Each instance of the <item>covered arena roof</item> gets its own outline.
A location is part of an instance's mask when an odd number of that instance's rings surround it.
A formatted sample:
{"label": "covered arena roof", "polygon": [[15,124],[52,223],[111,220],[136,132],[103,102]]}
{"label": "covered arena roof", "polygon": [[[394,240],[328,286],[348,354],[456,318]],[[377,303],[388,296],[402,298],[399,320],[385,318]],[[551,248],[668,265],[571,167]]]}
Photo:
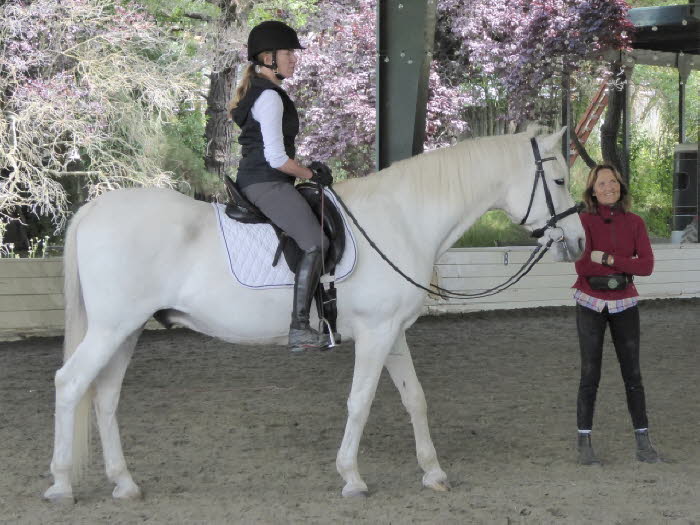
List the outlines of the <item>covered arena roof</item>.
{"label": "covered arena roof", "polygon": [[629,10],[629,17],[636,27],[632,40],[632,51],[610,51],[606,57],[613,60],[616,55],[627,63],[673,67],[677,68],[685,79],[691,70],[700,70],[700,7],[697,2],[692,4],[658,7],[637,8]]}
{"label": "covered arena roof", "polygon": [[635,26],[636,30],[633,36],[633,49],[657,51],[676,52],[698,55],[700,51],[700,20],[698,10],[698,3],[691,4],[657,7],[636,8],[629,11],[629,17]]}

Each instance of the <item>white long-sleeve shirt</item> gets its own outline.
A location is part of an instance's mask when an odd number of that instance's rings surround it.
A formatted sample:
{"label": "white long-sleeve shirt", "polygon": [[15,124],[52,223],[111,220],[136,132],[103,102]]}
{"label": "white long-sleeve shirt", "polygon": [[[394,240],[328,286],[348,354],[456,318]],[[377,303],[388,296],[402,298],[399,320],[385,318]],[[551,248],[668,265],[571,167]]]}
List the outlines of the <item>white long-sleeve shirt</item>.
{"label": "white long-sleeve shirt", "polygon": [[285,151],[283,138],[282,123],[284,108],[282,100],[279,94],[275,91],[271,89],[266,89],[260,95],[252,107],[251,112],[254,119],[260,123],[264,146],[264,155],[266,160],[272,168],[278,168],[284,164],[289,158]]}

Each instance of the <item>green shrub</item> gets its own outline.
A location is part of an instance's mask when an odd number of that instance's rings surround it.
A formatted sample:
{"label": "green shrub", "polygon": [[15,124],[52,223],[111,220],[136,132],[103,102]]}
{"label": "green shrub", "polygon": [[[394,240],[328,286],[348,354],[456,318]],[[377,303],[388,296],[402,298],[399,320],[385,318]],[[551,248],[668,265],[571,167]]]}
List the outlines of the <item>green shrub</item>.
{"label": "green shrub", "polygon": [[529,232],[520,226],[512,223],[506,214],[501,211],[490,211],[477,220],[471,228],[455,243],[454,247],[474,247],[497,246],[524,245],[534,244],[536,242],[530,236]]}
{"label": "green shrub", "polygon": [[677,139],[668,133],[661,134],[657,137],[653,138],[643,131],[634,131],[632,137],[630,152],[630,191],[632,198],[632,210],[644,219],[651,236],[658,237],[669,237],[672,212],[673,178],[673,150]]}

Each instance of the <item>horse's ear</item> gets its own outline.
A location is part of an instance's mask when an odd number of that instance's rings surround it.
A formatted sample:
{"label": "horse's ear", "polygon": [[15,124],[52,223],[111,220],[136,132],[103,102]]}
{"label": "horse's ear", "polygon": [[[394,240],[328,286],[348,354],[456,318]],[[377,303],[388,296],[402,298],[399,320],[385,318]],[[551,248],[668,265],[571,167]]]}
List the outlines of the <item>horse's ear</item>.
{"label": "horse's ear", "polygon": [[567,128],[567,126],[563,126],[559,131],[547,136],[542,136],[538,138],[538,142],[542,151],[558,151],[560,148],[561,139]]}

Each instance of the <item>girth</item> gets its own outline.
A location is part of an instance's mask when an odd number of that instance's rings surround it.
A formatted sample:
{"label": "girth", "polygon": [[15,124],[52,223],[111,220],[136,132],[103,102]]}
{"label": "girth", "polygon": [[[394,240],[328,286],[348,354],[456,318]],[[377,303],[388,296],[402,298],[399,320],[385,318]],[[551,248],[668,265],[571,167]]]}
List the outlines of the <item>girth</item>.
{"label": "girth", "polygon": [[[321,224],[330,244],[324,262],[325,273],[332,275],[343,254],[345,246],[345,230],[342,217],[333,202],[329,198],[321,199],[321,192],[317,184],[310,183],[303,183],[296,186],[297,191],[304,197]],[[282,253],[291,271],[295,273],[302,252],[295,241],[263,214],[264,213],[247,200],[234,181],[225,176],[225,182],[229,200],[224,211],[228,217],[239,222],[248,224],[265,223],[272,226],[279,240],[279,244],[273,262],[273,267],[277,264]]]}

